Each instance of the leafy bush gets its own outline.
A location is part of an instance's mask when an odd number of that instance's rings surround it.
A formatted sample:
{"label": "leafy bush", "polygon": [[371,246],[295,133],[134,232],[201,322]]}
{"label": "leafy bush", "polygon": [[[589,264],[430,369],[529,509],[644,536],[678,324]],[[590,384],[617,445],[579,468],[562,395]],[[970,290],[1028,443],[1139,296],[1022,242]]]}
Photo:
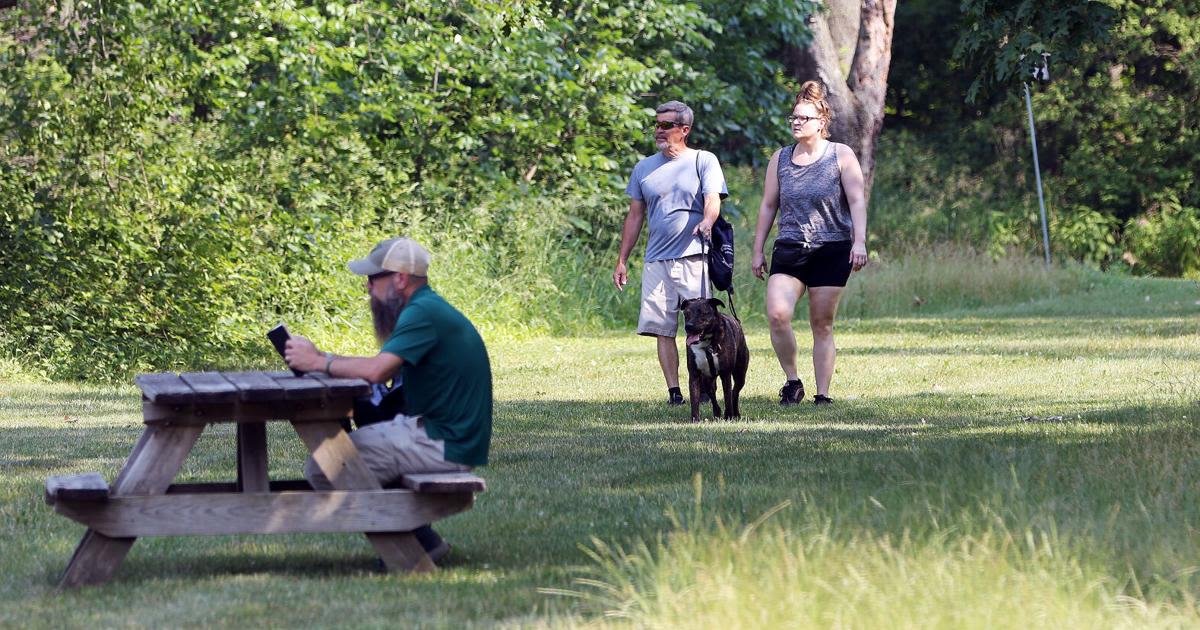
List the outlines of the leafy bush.
{"label": "leafy bush", "polygon": [[[1023,83],[1031,89],[1048,211],[1052,224],[1052,251],[1102,268],[1136,258],[1135,271],[1163,275],[1180,274],[1166,241],[1152,243],[1146,232],[1139,235],[1138,255],[1130,251],[1128,227],[1151,221],[1164,199],[1175,199],[1181,207],[1200,207],[1200,122],[1194,103],[1200,95],[1200,7],[1196,2],[1106,0],[1041,3],[1025,0],[998,3],[979,0],[915,0],[898,6],[895,52],[889,79],[889,129],[916,132],[938,152],[960,159],[969,177],[981,178],[996,190],[1034,191]],[[1014,246],[1023,251],[1041,240],[1036,218],[1030,231],[1024,218],[1036,204],[999,201],[990,211],[990,246],[995,253]],[[1048,53],[1048,80],[1031,80],[1032,70],[1042,68],[1042,52]],[[959,179],[953,169],[944,175],[951,184]],[[983,240],[964,235],[968,242],[983,246]],[[940,239],[941,224],[930,228]],[[882,173],[886,157],[877,159]]]}
{"label": "leafy bush", "polygon": [[[122,379],[141,371],[274,364],[261,332],[280,317],[320,338],[362,332],[361,283],[345,271],[343,262],[379,238],[403,232],[425,241],[435,253],[434,283],[489,331],[538,331],[607,325],[633,297],[602,290],[624,206],[623,180],[640,150],[649,150],[649,106],[672,97],[695,103],[707,143],[752,148],[782,123],[772,114],[787,94],[770,52],[806,32],[802,4],[763,0],[737,7],[676,1],[581,3],[468,0],[457,2],[204,3],[144,2],[68,3],[33,0],[0,11],[0,241],[5,256],[0,275],[0,354],[56,378]],[[745,59],[716,66],[705,63],[721,33],[729,35],[717,57]],[[768,24],[766,31],[729,32]]]}
{"label": "leafy bush", "polygon": [[1178,202],[1170,202],[1131,221],[1127,227],[1131,252],[1134,256],[1135,266],[1142,265],[1154,270],[1159,270],[1168,275],[1200,280],[1200,208],[1179,206]]}
{"label": "leafy bush", "polygon": [[1059,212],[1049,226],[1051,241],[1056,247],[1065,249],[1067,254],[1076,260],[1098,267],[1107,263],[1119,256],[1118,236],[1121,222],[1113,217],[1082,206],[1076,206],[1064,212]]}

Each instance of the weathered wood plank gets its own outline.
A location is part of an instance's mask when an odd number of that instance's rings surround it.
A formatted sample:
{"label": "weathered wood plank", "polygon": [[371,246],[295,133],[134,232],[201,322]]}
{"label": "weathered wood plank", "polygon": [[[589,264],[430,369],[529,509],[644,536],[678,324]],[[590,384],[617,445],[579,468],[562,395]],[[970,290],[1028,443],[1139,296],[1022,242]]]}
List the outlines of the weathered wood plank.
{"label": "weathered wood plank", "polygon": [[143,420],[147,425],[168,424],[198,424],[278,421],[306,422],[348,417],[353,409],[352,398],[334,400],[310,401],[291,401],[198,405],[169,405],[143,401]]}
{"label": "weathered wood plank", "polygon": [[195,394],[194,390],[177,375],[172,373],[160,373],[158,374],[146,374],[135,377],[135,382],[141,390],[145,398],[150,401],[166,404],[189,402]]}
{"label": "weathered wood plank", "polygon": [[[304,423],[293,422],[293,426],[312,454],[314,459],[336,490],[373,490],[381,488],[380,483],[362,461],[353,443],[337,421]],[[408,531],[385,533],[366,533],[367,538],[390,571],[430,572],[436,567],[414,536]]]}
{"label": "weathered wood plank", "polygon": [[124,462],[121,470],[112,485],[114,487],[122,483],[131,467],[131,463],[140,457],[140,453],[151,440],[151,436],[156,432],[145,429],[140,434],[130,454]]}
{"label": "weathered wood plank", "polygon": [[[165,494],[195,494],[218,493],[237,493],[239,490],[236,482],[190,482],[186,483],[171,484]],[[269,492],[297,491],[312,491],[313,489],[306,479],[291,479],[289,480],[273,480],[269,482]]]}
{"label": "weathered wood plank", "polygon": [[[167,489],[204,427],[200,425],[190,426],[183,425],[172,427],[147,426],[114,484],[110,496],[148,495],[161,494]],[[59,583],[59,588],[70,588],[109,581],[137,539],[132,537],[108,537],[89,528],[76,548]],[[58,501],[56,507],[66,505]]]}
{"label": "weathered wood plank", "polygon": [[180,378],[192,388],[195,393],[192,402],[200,404],[205,403],[214,403],[233,402],[239,398],[239,391],[237,387],[226,379],[222,374],[215,372],[190,372],[180,374]]}
{"label": "weathered wood plank", "polygon": [[[365,534],[389,572],[402,572],[425,573],[435,571],[436,567],[415,536],[410,531],[389,533],[371,532]],[[460,496],[474,496],[472,495],[456,495]]]}
{"label": "weathered wood plank", "polygon": [[401,476],[399,482],[400,486],[417,492],[434,494],[457,493],[469,493],[482,492],[486,490],[486,484],[483,479],[469,472],[453,472],[451,473],[436,473],[406,474]]}
{"label": "weathered wood plank", "polygon": [[170,484],[193,446],[204,429],[204,425],[170,425],[166,426],[147,426],[144,431],[147,439],[144,444],[139,444],[136,457],[131,456],[112,488],[111,496],[163,494]]}
{"label": "weathered wood plank", "polygon": [[101,584],[109,581],[128,553],[137,538],[111,538],[89,528],[85,532],[75,549],[60,580],[58,588],[65,589],[88,585]]}
{"label": "weathered wood plank", "polygon": [[264,422],[247,423],[237,424],[237,465],[238,483],[241,492],[253,493],[269,491],[267,438],[266,426]]}
{"label": "weathered wood plank", "polygon": [[226,372],[222,375],[238,388],[240,400],[246,402],[266,402],[283,400],[285,396],[284,389],[273,380],[268,374],[261,372]]}
{"label": "weathered wood plank", "polygon": [[45,489],[45,500],[47,504],[53,504],[57,501],[89,501],[94,502],[107,500],[109,495],[109,486],[99,472],[86,473],[51,477],[46,480]]}
{"label": "weathered wood plank", "polygon": [[359,456],[354,445],[339,423],[335,421],[322,422],[293,423],[294,428],[309,450],[318,466],[328,479],[335,490],[372,490],[381,489],[381,485]]}
{"label": "weathered wood plank", "polygon": [[148,536],[258,534],[339,532],[389,532],[408,531],[470,508],[474,498],[469,494],[445,495],[424,495],[405,490],[290,492],[266,494],[177,494],[152,496],[114,497],[105,503],[56,503],[56,511],[108,537],[125,538]]}
{"label": "weathered wood plank", "polygon": [[309,401],[323,398],[327,395],[328,389],[322,382],[314,378],[302,377],[294,377],[290,372],[285,376],[275,377],[274,381],[284,390],[285,400],[303,401]]}
{"label": "weathered wood plank", "polygon": [[363,379],[353,378],[335,378],[321,372],[313,372],[305,374],[307,378],[312,378],[323,383],[328,389],[330,397],[348,396],[353,397],[364,396],[370,394],[371,389],[369,383]]}

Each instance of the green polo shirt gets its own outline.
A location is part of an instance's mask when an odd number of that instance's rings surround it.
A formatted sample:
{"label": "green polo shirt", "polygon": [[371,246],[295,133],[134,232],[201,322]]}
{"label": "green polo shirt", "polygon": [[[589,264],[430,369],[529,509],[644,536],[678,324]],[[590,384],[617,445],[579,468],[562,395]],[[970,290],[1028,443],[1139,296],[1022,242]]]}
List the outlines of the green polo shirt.
{"label": "green polo shirt", "polygon": [[401,369],[408,414],[423,417],[426,432],[430,438],[445,440],[445,460],[471,466],[487,464],[492,424],[493,403],[490,364],[483,340],[469,320],[428,286],[423,286],[414,293],[402,311],[391,336],[381,350],[401,357],[404,362]]}

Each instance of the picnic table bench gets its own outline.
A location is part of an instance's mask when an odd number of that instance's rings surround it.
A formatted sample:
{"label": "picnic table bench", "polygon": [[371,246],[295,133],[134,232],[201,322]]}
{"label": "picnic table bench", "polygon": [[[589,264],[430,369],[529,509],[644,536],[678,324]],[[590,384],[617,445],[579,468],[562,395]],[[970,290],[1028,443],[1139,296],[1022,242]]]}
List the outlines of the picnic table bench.
{"label": "picnic table bench", "polygon": [[[435,568],[411,530],[472,507],[475,492],[485,491],[484,480],[470,473],[410,474],[384,489],[365,465],[341,424],[350,416],[355,398],[369,392],[367,381],[314,374],[297,377],[290,372],[207,372],[150,374],[135,378],[142,392],[144,430],[111,487],[98,472],[48,478],[45,499],[59,513],[88,527],[61,577],[60,588],[108,582],[138,537],[156,536],[342,532],[364,532],[389,570],[429,571]],[[214,423],[236,423],[237,481],[212,483],[171,483],[206,425]],[[335,490],[315,492],[306,480],[269,480],[266,421],[289,421]]]}

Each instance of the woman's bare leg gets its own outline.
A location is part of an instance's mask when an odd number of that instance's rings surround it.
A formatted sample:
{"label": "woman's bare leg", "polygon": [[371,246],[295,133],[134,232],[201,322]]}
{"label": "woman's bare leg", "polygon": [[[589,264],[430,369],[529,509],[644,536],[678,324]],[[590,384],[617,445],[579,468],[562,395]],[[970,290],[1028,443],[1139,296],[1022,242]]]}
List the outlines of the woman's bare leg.
{"label": "woman's bare leg", "polygon": [[768,277],[766,300],[766,306],[772,346],[788,381],[797,379],[797,345],[791,322],[797,301],[804,293],[806,288],[804,284],[794,277],[784,274],[774,274]]}
{"label": "woman's bare leg", "polygon": [[813,339],[813,363],[817,390],[816,395],[828,396],[829,389],[834,371],[836,351],[833,335],[833,326],[839,301],[845,287],[811,287],[809,291],[809,316]]}

